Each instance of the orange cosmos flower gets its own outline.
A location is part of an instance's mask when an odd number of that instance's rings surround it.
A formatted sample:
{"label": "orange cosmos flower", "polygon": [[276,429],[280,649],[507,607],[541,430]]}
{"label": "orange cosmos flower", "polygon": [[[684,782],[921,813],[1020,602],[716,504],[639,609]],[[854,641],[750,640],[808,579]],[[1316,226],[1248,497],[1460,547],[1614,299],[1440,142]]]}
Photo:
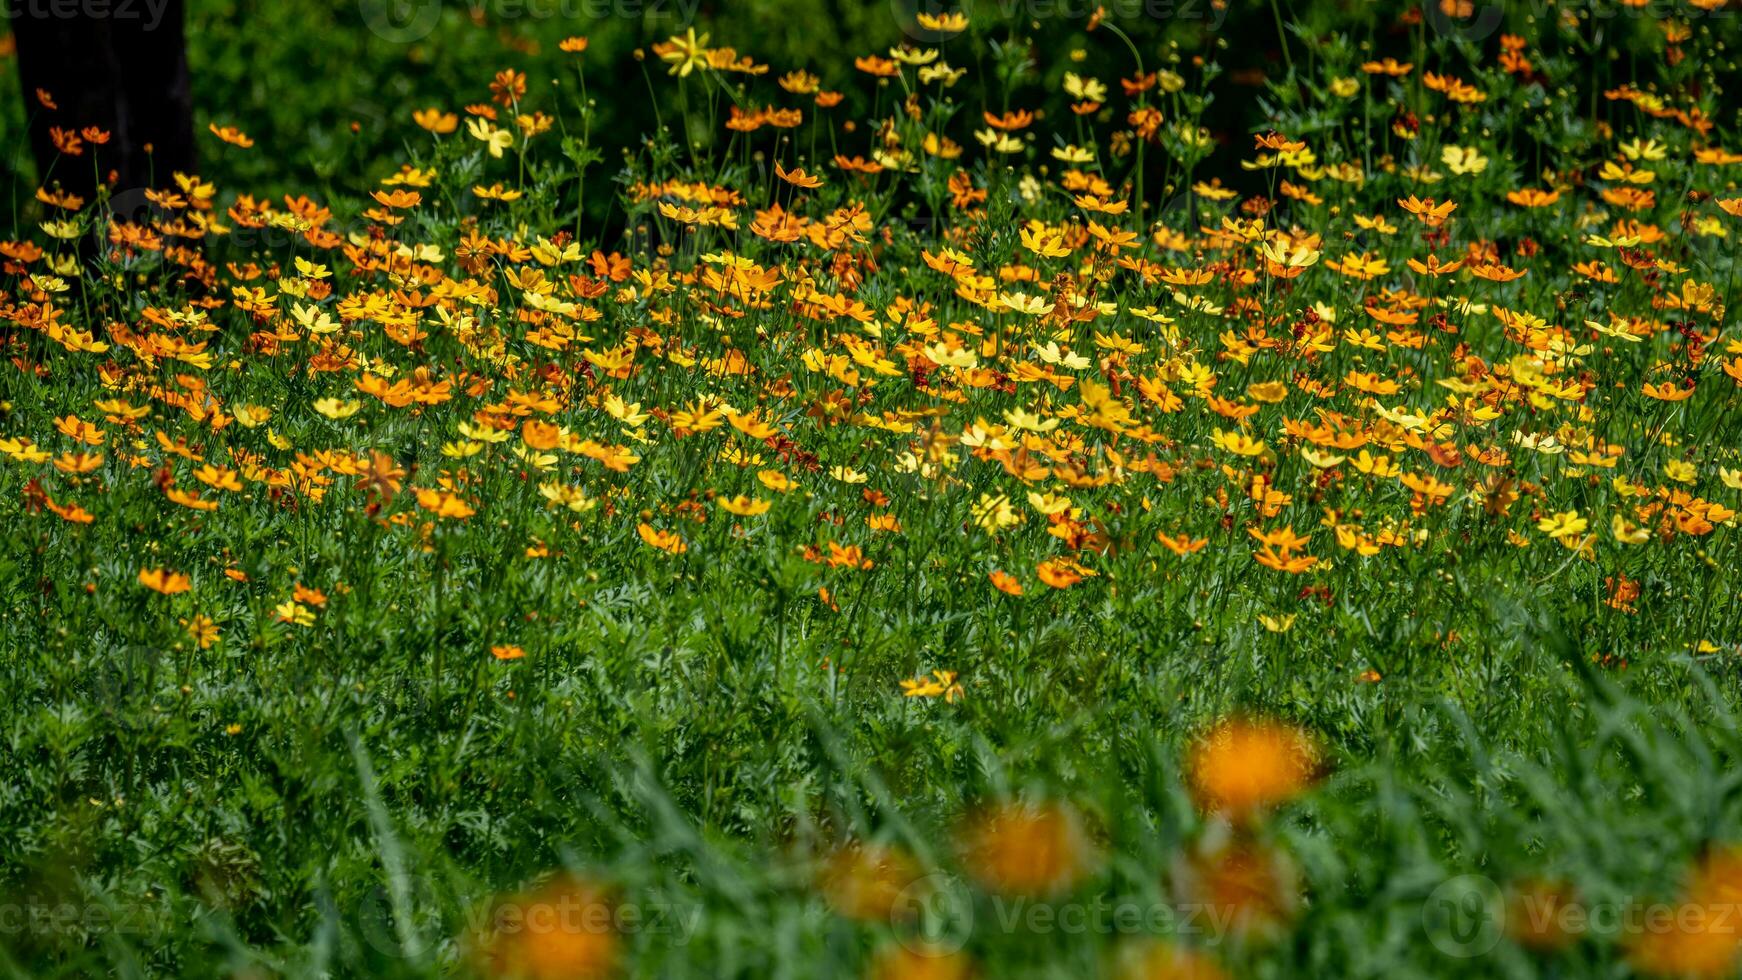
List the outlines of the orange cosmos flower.
{"label": "orange cosmos flower", "polygon": [[210,132],[224,142],[246,149],[254,146],[254,141],[238,129],[231,126],[218,127],[214,122],[208,126]]}
{"label": "orange cosmos flower", "polygon": [[1452,201],[1438,203],[1432,198],[1422,200],[1413,195],[1406,198],[1397,200],[1398,205],[1430,227],[1439,227],[1458,205]]}
{"label": "orange cosmos flower", "polygon": [[443,491],[419,488],[414,491],[420,508],[434,513],[437,517],[463,520],[473,515],[475,510],[455,494]]}
{"label": "orange cosmos flower", "polygon": [[1370,61],[1362,64],[1361,70],[1368,74],[1381,74],[1393,77],[1400,77],[1409,74],[1413,69],[1413,63],[1398,63],[1394,58],[1388,57],[1380,61]]}
{"label": "orange cosmos flower", "polygon": [[533,420],[528,420],[523,423],[521,433],[523,442],[530,448],[542,451],[554,448],[560,440],[560,431],[557,426]]}
{"label": "orange cosmos flower", "polygon": [[964,859],[973,876],[989,889],[1006,894],[1035,896],[1061,893],[1076,885],[1091,872],[1097,859],[1074,811],[1061,803],[1023,804],[1003,804],[974,818],[965,832]]}
{"label": "orange cosmos flower", "polygon": [[1233,932],[1242,937],[1275,935],[1295,916],[1300,897],[1296,871],[1283,853],[1255,842],[1238,840],[1213,850],[1194,854],[1179,864],[1176,874],[1180,889],[1189,902],[1215,909]]}
{"label": "orange cosmos flower", "polygon": [[1036,567],[1037,576],[1048,585],[1056,589],[1066,589],[1087,577],[1092,577],[1099,574],[1072,559],[1063,556],[1043,561]]}
{"label": "orange cosmos flower", "polygon": [[189,576],[183,573],[169,571],[161,568],[155,569],[141,569],[138,573],[139,584],[165,595],[172,595],[186,592],[191,589],[191,581]]}
{"label": "orange cosmos flower", "polygon": [[1218,963],[1206,954],[1188,948],[1157,940],[1151,940],[1129,945],[1120,951],[1116,976],[1121,980],[1227,980],[1229,975]]}
{"label": "orange cosmos flower", "polygon": [[832,908],[843,917],[864,922],[890,922],[894,916],[913,910],[897,907],[905,892],[923,877],[920,867],[906,852],[895,846],[872,844],[854,844],[836,851],[825,861],[820,877],[821,890]]}
{"label": "orange cosmos flower", "polygon": [[1560,192],[1553,189],[1547,191],[1531,188],[1526,188],[1508,192],[1506,198],[1509,202],[1522,207],[1533,208],[1545,207],[1557,201],[1560,196]]}
{"label": "orange cosmos flower", "polygon": [[1564,911],[1577,905],[1577,898],[1570,886],[1562,882],[1537,879],[1525,879],[1513,884],[1506,904],[1506,932],[1519,944],[1538,952],[1554,952],[1566,948],[1577,940],[1578,934],[1565,928]]}
{"label": "orange cosmos flower", "polygon": [[819,177],[808,174],[800,167],[789,171],[776,162],[775,167],[775,174],[782,180],[797,187],[808,189],[814,189],[823,185],[823,180]]}
{"label": "orange cosmos flower", "polygon": [[946,949],[921,945],[900,944],[887,947],[874,958],[866,974],[867,980],[967,980],[974,975],[971,960],[964,954]]}
{"label": "orange cosmos flower", "polygon": [[1742,847],[1731,845],[1718,847],[1699,860],[1690,871],[1688,883],[1678,901],[1664,906],[1672,914],[1666,922],[1648,914],[1641,929],[1629,939],[1627,956],[1636,969],[1650,975],[1687,978],[1734,977],[1742,951],[1742,929],[1733,920],[1737,903],[1742,901]]}
{"label": "orange cosmos flower", "polygon": [[1163,532],[1158,532],[1157,540],[1170,551],[1176,555],[1183,556],[1202,550],[1208,543],[1207,538],[1200,538],[1194,539],[1185,534],[1170,536]]}
{"label": "orange cosmos flower", "polygon": [[434,107],[417,110],[413,113],[414,122],[422,128],[436,135],[443,135],[450,134],[456,131],[459,121],[458,114],[444,112]]}
{"label": "orange cosmos flower", "polygon": [[1197,740],[1188,754],[1187,767],[1194,797],[1201,809],[1237,816],[1250,815],[1263,808],[1286,801],[1304,791],[1316,778],[1319,754],[1315,744],[1304,730],[1283,723],[1235,718],[1221,723]]}
{"label": "orange cosmos flower", "polygon": [[491,907],[487,925],[472,937],[474,960],[482,975],[503,980],[602,980],[615,974],[619,957],[620,940],[616,928],[616,914],[602,887],[566,876],[530,893],[499,899]]}
{"label": "orange cosmos flower", "polygon": [[637,525],[637,532],[643,542],[652,547],[673,554],[684,554],[687,550],[687,544],[674,532],[656,529],[644,522]]}

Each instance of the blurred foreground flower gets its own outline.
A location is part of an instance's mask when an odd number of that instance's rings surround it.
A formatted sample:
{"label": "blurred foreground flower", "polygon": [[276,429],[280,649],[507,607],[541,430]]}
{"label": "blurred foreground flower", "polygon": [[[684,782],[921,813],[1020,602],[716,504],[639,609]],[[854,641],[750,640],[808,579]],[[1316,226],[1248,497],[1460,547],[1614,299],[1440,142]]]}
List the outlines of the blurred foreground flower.
{"label": "blurred foreground flower", "polygon": [[1742,900],[1742,846],[1718,847],[1699,860],[1691,871],[1686,889],[1677,903],[1652,907],[1639,923],[1639,927],[1629,943],[1628,959],[1640,972],[1657,976],[1706,978],[1735,977],[1742,946],[1742,923],[1736,920],[1737,903]]}
{"label": "blurred foreground flower", "polygon": [[975,878],[992,891],[1021,895],[1057,894],[1077,884],[1092,870],[1096,859],[1093,846],[1084,834],[1076,813],[1062,803],[1007,804],[976,817],[965,834],[964,860]]}
{"label": "blurred foreground flower", "polygon": [[1235,719],[1222,722],[1204,736],[1190,750],[1187,767],[1194,799],[1202,809],[1239,817],[1285,801],[1303,792],[1316,778],[1319,752],[1307,732],[1286,724],[1259,720]]}
{"label": "blurred foreground flower", "polygon": [[1563,950],[1577,940],[1579,934],[1568,926],[1575,921],[1568,914],[1570,910],[1581,909],[1576,893],[1564,882],[1541,879],[1525,879],[1514,884],[1508,896],[1506,925],[1508,936],[1526,948],[1545,953]]}
{"label": "blurred foreground flower", "polygon": [[821,888],[831,907],[842,916],[864,922],[887,922],[897,913],[896,902],[921,875],[919,867],[907,853],[896,847],[872,844],[855,844],[836,851],[826,862],[821,875]]}
{"label": "blurred foreground flower", "polygon": [[867,980],[964,980],[973,975],[972,962],[966,955],[937,948],[921,946],[911,948],[901,945],[892,945],[876,956],[866,974]]}
{"label": "blurred foreground flower", "polygon": [[1125,946],[1121,951],[1118,960],[1116,975],[1121,980],[1227,980],[1228,974],[1209,956],[1191,949],[1160,941],[1146,941]]}
{"label": "blurred foreground flower", "polygon": [[1184,904],[1210,910],[1206,920],[1219,932],[1224,930],[1238,938],[1269,938],[1278,934],[1295,916],[1300,903],[1300,887],[1294,865],[1283,852],[1256,842],[1235,839],[1188,856],[1176,867],[1176,881]]}
{"label": "blurred foreground flower", "polygon": [[477,966],[482,975],[499,980],[593,980],[614,975],[619,953],[619,940],[615,928],[615,912],[601,887],[572,877],[562,877],[532,892],[495,900],[483,933],[475,937]]}

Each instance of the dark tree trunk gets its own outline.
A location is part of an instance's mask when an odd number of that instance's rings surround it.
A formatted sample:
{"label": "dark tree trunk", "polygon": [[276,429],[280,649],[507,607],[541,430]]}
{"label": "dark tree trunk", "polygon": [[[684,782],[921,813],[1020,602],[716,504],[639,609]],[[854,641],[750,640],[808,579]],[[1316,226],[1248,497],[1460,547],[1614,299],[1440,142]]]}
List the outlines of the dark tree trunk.
{"label": "dark tree trunk", "polygon": [[[185,49],[183,0],[3,0],[16,38],[20,73],[30,120],[30,141],[42,181],[88,198],[101,182],[119,191],[170,185],[174,171],[193,173],[195,166],[189,75]],[[75,134],[91,126],[111,134],[107,144],[96,145],[85,139],[81,155],[63,154],[51,137],[52,128]],[[37,98],[40,90],[58,107],[49,110]]]}

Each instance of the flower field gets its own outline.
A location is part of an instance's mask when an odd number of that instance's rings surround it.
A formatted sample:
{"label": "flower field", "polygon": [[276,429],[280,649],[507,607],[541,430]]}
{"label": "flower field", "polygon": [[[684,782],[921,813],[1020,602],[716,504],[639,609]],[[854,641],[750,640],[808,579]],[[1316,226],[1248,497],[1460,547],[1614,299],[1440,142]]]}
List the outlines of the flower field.
{"label": "flower field", "polygon": [[[893,42],[770,62],[729,10],[657,35],[447,10],[417,39],[371,37],[392,115],[291,145],[317,94],[255,94],[270,127],[204,106],[200,174],[80,196],[49,175],[16,176],[0,244],[0,761],[0,966],[9,976],[976,977],[1735,976],[1742,961],[1742,553],[1742,334],[1735,326],[1742,216],[1737,10],[1722,1],[1443,5],[1232,4],[1162,25],[1118,7],[1071,17],[990,4],[884,11]],[[67,121],[56,166],[77,170],[109,135]],[[54,93],[6,93],[29,113],[56,113]],[[291,92],[285,62],[258,69]],[[443,57],[463,72],[414,74]]]}

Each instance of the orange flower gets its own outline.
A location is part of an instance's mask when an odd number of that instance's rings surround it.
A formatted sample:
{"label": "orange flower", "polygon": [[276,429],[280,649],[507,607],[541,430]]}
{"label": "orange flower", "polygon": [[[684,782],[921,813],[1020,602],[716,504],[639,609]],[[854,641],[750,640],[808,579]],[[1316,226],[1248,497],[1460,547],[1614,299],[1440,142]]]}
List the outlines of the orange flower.
{"label": "orange flower", "polygon": [[822,186],[824,182],[821,178],[806,173],[801,167],[788,171],[776,161],[775,166],[776,175],[782,180],[797,187],[808,189],[813,189]]}
{"label": "orange flower", "polygon": [[1158,940],[1150,940],[1126,946],[1119,955],[1117,976],[1122,980],[1227,980],[1228,974],[1217,962],[1204,953]]}
{"label": "orange flower", "polygon": [[1091,872],[1097,857],[1074,812],[1061,803],[1026,804],[1014,803],[1002,805],[975,818],[965,834],[964,860],[975,877],[990,890],[1017,895],[1043,895],[1060,893],[1073,887]]}
{"label": "orange flower", "polygon": [[1163,532],[1157,532],[1157,540],[1169,550],[1176,555],[1182,556],[1194,553],[1206,547],[1208,543],[1207,538],[1200,538],[1194,539],[1185,534],[1170,536]]}
{"label": "orange flower", "polygon": [[922,877],[920,868],[908,854],[897,847],[873,844],[854,844],[836,851],[825,861],[820,878],[821,891],[838,914],[857,921],[889,923],[893,917],[914,910],[901,908],[897,905],[911,886]]}
{"label": "orange flower", "polygon": [[529,448],[542,451],[556,447],[560,438],[560,431],[557,426],[533,420],[527,420],[522,427],[522,439]]}
{"label": "orange flower", "polygon": [[492,904],[487,925],[473,938],[475,960],[483,976],[511,980],[598,980],[615,974],[620,944],[616,928],[616,914],[602,888],[574,878],[561,878],[533,892],[501,899]]}
{"label": "orange flower", "polygon": [[139,583],[155,591],[165,595],[172,595],[190,591],[192,582],[187,574],[159,569],[141,569],[138,574]]}
{"label": "orange flower", "polygon": [[210,132],[221,140],[244,149],[254,146],[254,141],[238,129],[231,126],[220,127],[213,123],[208,126]]}
{"label": "orange flower", "polygon": [[1048,585],[1056,589],[1066,589],[1085,578],[1099,574],[1072,559],[1063,556],[1043,561],[1036,567],[1037,576]]}
{"label": "orange flower", "polygon": [[1648,917],[1645,928],[1632,938],[1627,957],[1639,971],[1654,975],[1703,978],[1734,977],[1742,950],[1742,935],[1732,915],[1742,898],[1742,845],[1718,846],[1694,864],[1680,900],[1669,907],[1675,914],[1665,928]]}
{"label": "orange flower", "polygon": [[1362,71],[1368,74],[1381,74],[1393,77],[1399,77],[1409,74],[1415,66],[1411,63],[1398,63],[1394,58],[1388,57],[1380,61],[1369,61],[1361,65]]}
{"label": "orange flower", "polygon": [[83,152],[83,142],[76,132],[58,127],[50,127],[50,134],[51,140],[57,151],[68,156],[80,156]]}
{"label": "orange flower", "polygon": [[448,492],[420,488],[414,491],[419,505],[423,509],[434,513],[437,517],[463,520],[473,515],[476,511],[457,495]]}
{"label": "orange flower", "polygon": [[1642,386],[1642,393],[1648,397],[1657,400],[1673,402],[1683,401],[1692,396],[1695,390],[1692,386],[1683,386],[1672,382],[1666,381],[1653,384],[1646,384]]}
{"label": "orange flower", "polygon": [[637,525],[637,533],[646,544],[654,548],[673,554],[684,554],[687,550],[687,544],[674,532],[656,529],[644,522]]}
{"label": "orange flower", "polygon": [[1566,948],[1577,940],[1578,934],[1565,928],[1564,911],[1576,904],[1576,897],[1567,884],[1550,880],[1526,879],[1514,884],[1506,904],[1506,932],[1519,944],[1540,952],[1553,952]]}
{"label": "orange flower", "polygon": [[1305,790],[1316,778],[1319,752],[1305,731],[1286,724],[1259,720],[1234,719],[1221,723],[1199,739],[1189,752],[1187,764],[1193,795],[1201,809],[1237,816],[1249,815],[1262,808],[1284,802]]}
{"label": "orange flower", "polygon": [[510,106],[526,94],[526,77],[524,73],[511,69],[506,69],[496,73],[489,87],[492,94],[492,101],[503,106]]}
{"label": "orange flower", "polygon": [[1560,198],[1560,192],[1553,190],[1546,191],[1530,188],[1526,188],[1508,192],[1506,196],[1507,200],[1516,205],[1529,208],[1543,207],[1552,204]]}
{"label": "orange flower", "polygon": [[974,975],[971,962],[966,955],[944,949],[915,944],[890,945],[875,957],[866,975],[869,980],[965,980]]}
{"label": "orange flower", "polygon": [[1458,205],[1452,201],[1437,203],[1432,197],[1425,200],[1418,199],[1414,194],[1396,202],[1405,210],[1415,216],[1429,227],[1439,227]]}
{"label": "orange flower", "polygon": [[1191,903],[1218,910],[1219,916],[1237,936],[1273,936],[1294,916],[1299,904],[1299,890],[1293,866],[1281,852],[1254,842],[1236,841],[1216,849],[1193,854],[1176,869],[1180,888]]}
{"label": "orange flower", "polygon": [[444,112],[434,107],[417,110],[413,114],[414,120],[418,126],[432,133],[439,135],[451,134],[457,130],[459,119],[457,114]]}

